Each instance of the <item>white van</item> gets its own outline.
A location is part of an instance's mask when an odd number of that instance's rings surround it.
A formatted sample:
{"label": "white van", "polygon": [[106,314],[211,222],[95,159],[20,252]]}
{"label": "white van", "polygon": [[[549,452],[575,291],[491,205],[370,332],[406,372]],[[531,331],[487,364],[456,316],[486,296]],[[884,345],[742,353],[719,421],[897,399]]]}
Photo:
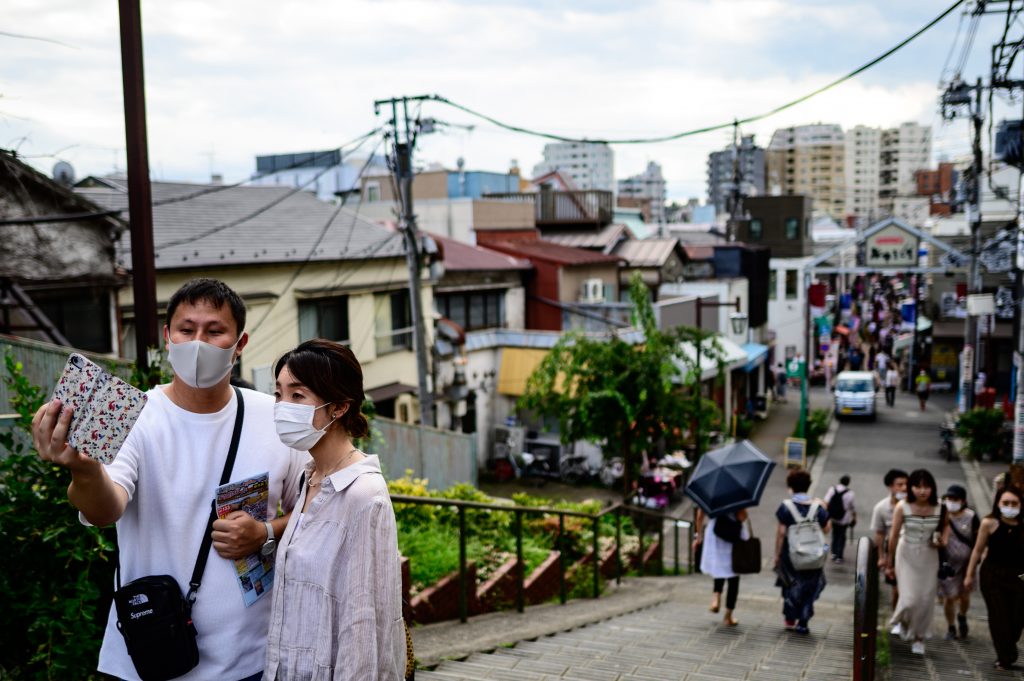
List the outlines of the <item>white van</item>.
{"label": "white van", "polygon": [[876,419],[876,395],[878,388],[875,376],[872,372],[862,371],[845,371],[838,374],[835,380],[834,389],[834,414],[839,419],[848,416],[859,416],[866,417],[872,420]]}

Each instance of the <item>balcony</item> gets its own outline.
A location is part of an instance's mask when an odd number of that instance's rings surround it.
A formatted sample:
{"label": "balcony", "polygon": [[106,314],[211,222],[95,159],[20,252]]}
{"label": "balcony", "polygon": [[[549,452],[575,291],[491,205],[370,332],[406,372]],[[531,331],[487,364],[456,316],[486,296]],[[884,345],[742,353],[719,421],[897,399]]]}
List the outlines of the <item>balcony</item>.
{"label": "balcony", "polygon": [[535,218],[538,227],[603,226],[611,223],[613,219],[614,201],[612,192],[603,190],[554,191],[543,187],[539,193],[507,193],[485,194],[483,198],[521,202],[530,202],[534,204]]}

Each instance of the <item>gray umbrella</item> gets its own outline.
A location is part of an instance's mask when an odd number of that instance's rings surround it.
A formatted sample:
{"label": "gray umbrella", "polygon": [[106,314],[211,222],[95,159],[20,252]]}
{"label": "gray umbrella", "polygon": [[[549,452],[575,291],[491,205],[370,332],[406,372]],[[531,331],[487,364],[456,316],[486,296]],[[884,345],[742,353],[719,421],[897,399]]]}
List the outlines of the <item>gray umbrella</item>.
{"label": "gray umbrella", "polygon": [[758,504],[769,477],[775,464],[747,439],[706,453],[702,456],[690,478],[685,491],[709,516],[716,516]]}

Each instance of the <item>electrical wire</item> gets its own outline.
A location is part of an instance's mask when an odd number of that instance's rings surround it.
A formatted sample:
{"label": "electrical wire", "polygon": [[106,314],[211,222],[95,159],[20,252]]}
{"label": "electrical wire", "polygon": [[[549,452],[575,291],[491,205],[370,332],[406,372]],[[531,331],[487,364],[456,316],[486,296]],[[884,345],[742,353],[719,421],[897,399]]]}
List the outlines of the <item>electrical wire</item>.
{"label": "electrical wire", "polygon": [[[963,25],[965,16],[968,15],[966,11],[960,13],[960,17],[957,26],[953,41],[948,52],[940,73],[939,86],[941,89],[947,81],[946,77],[949,65],[959,40]],[[955,77],[959,76],[959,72],[952,76]]]}
{"label": "electrical wire", "polygon": [[[214,227],[197,234],[155,245],[154,249],[156,253],[165,249],[194,242],[249,221],[270,210],[284,201],[302,191],[308,186],[312,184],[330,170],[330,166],[323,168],[308,179],[275,199],[246,215]],[[370,137],[366,137],[351,153],[355,153]],[[373,159],[372,155],[367,158],[367,164]]]}
{"label": "electrical wire", "polygon": [[[650,144],[666,142],[719,130],[738,124],[747,124],[768,118],[804,102],[841,84],[861,74],[891,56],[937,24],[967,0],[956,0],[948,8],[921,28],[885,52],[843,76],[809,93],[774,108],[766,112],[748,117],[667,135],[645,138],[595,139],[579,138],[537,130],[504,122],[439,95],[433,95],[428,99],[448,106],[507,130],[554,141],[597,143],[613,145]],[[977,15],[975,15],[970,39],[972,43],[977,27]]]}

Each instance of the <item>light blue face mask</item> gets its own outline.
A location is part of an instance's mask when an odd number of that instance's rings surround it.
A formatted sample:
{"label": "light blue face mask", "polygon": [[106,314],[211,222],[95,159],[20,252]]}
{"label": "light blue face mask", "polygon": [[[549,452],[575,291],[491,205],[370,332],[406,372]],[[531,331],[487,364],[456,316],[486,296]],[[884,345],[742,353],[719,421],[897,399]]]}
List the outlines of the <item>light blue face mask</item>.
{"label": "light blue face mask", "polygon": [[796,503],[810,503],[811,499],[810,495],[806,493],[794,493],[792,496],[792,501]]}

